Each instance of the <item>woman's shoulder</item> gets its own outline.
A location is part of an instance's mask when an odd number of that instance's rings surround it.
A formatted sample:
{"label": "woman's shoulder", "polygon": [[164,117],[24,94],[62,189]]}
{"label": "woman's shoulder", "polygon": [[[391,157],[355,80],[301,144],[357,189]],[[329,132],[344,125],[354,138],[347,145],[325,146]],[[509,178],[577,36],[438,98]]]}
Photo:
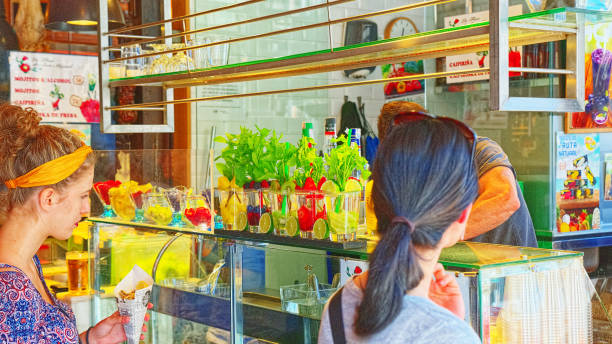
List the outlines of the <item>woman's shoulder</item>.
{"label": "woman's shoulder", "polygon": [[452,342],[456,344],[470,343],[481,343],[480,339],[468,323],[461,319],[447,310],[437,305],[430,300],[414,296],[410,297],[405,298],[407,304],[402,313],[407,314],[411,318],[410,322],[418,328],[418,332],[424,335],[423,337],[427,337],[426,333],[429,333],[439,338],[444,339],[440,342]]}

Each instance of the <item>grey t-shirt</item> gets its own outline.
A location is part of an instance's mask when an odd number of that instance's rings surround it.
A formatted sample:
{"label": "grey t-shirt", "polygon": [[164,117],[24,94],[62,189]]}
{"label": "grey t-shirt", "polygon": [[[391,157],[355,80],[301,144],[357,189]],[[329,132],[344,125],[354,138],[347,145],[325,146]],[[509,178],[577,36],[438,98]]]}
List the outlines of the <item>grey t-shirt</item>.
{"label": "grey t-shirt", "polygon": [[[481,235],[471,239],[471,241],[527,247],[537,247],[537,241],[533,224],[531,217],[518,183],[514,183],[520,203],[520,208],[507,220],[499,226]],[[499,166],[503,166],[511,169],[516,179],[516,174],[507,156],[500,146],[494,141],[485,137],[478,137],[475,158],[479,178],[492,169]]]}
{"label": "grey t-shirt", "polygon": [[[357,313],[357,309],[361,302],[364,293],[351,279],[345,284],[342,294],[342,307],[345,335],[347,343],[383,343],[388,344],[403,343],[422,344],[441,343],[468,344],[481,343],[480,339],[468,324],[447,310],[424,298],[408,295],[404,297],[402,309],[396,318],[383,330],[367,337],[360,337],[353,332],[353,324]],[[322,316],[318,339],[318,343],[329,344],[333,343],[328,307],[330,303],[327,303]]]}

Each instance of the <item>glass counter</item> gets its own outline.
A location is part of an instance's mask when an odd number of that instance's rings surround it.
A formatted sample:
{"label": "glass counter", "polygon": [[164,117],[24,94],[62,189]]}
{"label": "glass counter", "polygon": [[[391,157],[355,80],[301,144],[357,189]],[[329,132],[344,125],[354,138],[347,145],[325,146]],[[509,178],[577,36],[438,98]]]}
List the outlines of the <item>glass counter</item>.
{"label": "glass counter", "polygon": [[[365,248],[332,248],[307,241],[296,240],[290,244],[269,235],[254,236],[248,239],[240,237],[241,233],[205,234],[194,228],[177,228],[143,223],[137,224],[110,219],[90,218],[92,224],[90,246],[94,258],[92,318],[97,322],[114,311],[116,302],[112,294],[114,285],[136,264],[152,275],[155,281],[152,296],[154,306],[147,336],[147,343],[225,342],[240,343],[274,342],[283,343],[316,343],[321,314],[325,303],[335,290],[353,276],[367,270],[367,259],[376,242],[371,240]],[[466,304],[466,319],[486,343],[533,342],[533,338],[563,338],[566,343],[592,343],[591,297],[596,294],[582,266],[582,253],[465,242],[461,242],[443,251],[439,261],[458,276]],[[312,290],[313,280],[317,280],[318,292]],[[600,307],[599,299],[595,296],[593,305]]]}

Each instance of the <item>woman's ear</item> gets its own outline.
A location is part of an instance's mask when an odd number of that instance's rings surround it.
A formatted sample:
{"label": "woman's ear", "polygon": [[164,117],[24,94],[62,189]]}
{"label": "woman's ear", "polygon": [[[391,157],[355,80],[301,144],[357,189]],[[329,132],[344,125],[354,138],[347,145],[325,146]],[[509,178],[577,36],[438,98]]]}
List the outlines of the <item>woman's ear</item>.
{"label": "woman's ear", "polygon": [[42,212],[54,211],[54,206],[59,203],[60,200],[58,192],[54,188],[47,187],[38,192],[37,205]]}

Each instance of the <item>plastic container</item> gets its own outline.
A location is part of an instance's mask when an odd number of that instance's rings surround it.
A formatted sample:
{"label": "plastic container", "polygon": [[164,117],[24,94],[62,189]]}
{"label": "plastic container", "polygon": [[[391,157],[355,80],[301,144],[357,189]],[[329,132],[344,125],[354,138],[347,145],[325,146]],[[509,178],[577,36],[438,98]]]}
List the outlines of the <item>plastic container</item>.
{"label": "plastic container", "polygon": [[356,240],[356,236],[359,223],[361,193],[359,190],[354,192],[343,192],[336,194],[330,194],[326,195],[326,202],[328,209],[327,214],[331,240],[340,242]]}
{"label": "plastic container", "polygon": [[313,290],[305,283],[303,284],[299,284],[283,286],[280,287],[280,293],[282,308],[283,311],[299,315],[317,319],[320,319],[325,303],[337,289],[328,284],[319,284],[319,288],[318,292]]}
{"label": "plastic container", "polygon": [[243,230],[247,229],[248,223],[247,212],[247,201],[245,192],[241,189],[230,189],[226,190],[218,190],[219,204],[219,210],[226,230]]}

